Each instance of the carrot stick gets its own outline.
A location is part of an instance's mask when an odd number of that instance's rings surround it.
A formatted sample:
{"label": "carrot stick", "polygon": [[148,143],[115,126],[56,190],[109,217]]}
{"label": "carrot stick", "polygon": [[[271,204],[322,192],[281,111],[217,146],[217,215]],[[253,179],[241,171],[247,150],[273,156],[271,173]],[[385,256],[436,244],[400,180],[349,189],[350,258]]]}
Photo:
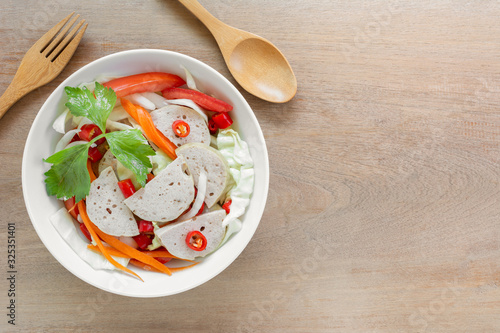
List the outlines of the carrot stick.
{"label": "carrot stick", "polygon": [[[151,257],[156,258],[160,257],[177,259],[182,260],[190,261],[190,260],[179,258],[169,253],[168,251],[164,250],[156,250],[152,251],[139,251],[142,253]],[[131,257],[119,251],[112,247],[106,246],[105,247],[106,249],[111,255],[120,257],[129,258]],[[88,244],[87,248],[88,247],[90,250],[99,251],[100,253],[100,249],[96,246],[92,244]]]}
{"label": "carrot stick", "polygon": [[142,253],[143,253],[154,258],[162,257],[167,258],[171,258],[185,261],[192,262],[194,263],[195,261],[190,260],[177,257],[171,254],[166,250],[155,250],[151,251],[142,251]]}
{"label": "carrot stick", "polygon": [[[193,263],[197,263],[194,261],[177,257],[171,254],[166,250],[155,250],[153,251],[139,251],[142,253],[151,257],[155,258],[159,258],[161,257],[166,258],[170,258],[189,262]],[[127,258],[131,258],[131,257],[119,251],[112,247],[106,246],[104,246],[107,252],[111,255],[117,257]],[[88,244],[87,247],[91,250],[95,252],[101,253],[100,249],[96,246],[92,244]]]}
{"label": "carrot stick", "polygon": [[196,263],[187,266],[179,267],[172,267],[169,269],[173,272],[176,272],[184,270],[192,267],[198,264],[198,262],[194,262]]}
{"label": "carrot stick", "polygon": [[133,103],[126,99],[122,98],[120,101],[122,105],[128,114],[138,123],[139,123],[139,119],[137,113],[136,108]]}
{"label": "carrot stick", "polygon": [[172,159],[174,159],[177,157],[175,152],[176,146],[156,128],[152,120],[151,116],[146,110],[139,106],[136,107],[139,123],[144,130],[147,136],[161,149]]}
{"label": "carrot stick", "polygon": [[82,199],[78,204],[79,212],[82,218],[83,222],[87,228],[91,235],[93,240],[96,242],[101,252],[106,258],[110,262],[116,267],[123,271],[127,272],[135,276],[144,282],[141,277],[134,272],[115,261],[106,250],[104,246],[96,233],[96,229],[100,231],[90,220],[88,216],[86,210],[86,206]]}
{"label": "carrot stick", "polygon": [[[135,259],[131,259],[130,262],[130,264],[147,271],[152,271],[159,272],[157,269]],[[169,267],[169,269],[173,272],[182,271],[182,270],[190,268],[198,264],[198,262],[194,262],[194,264],[182,267]]]}
{"label": "carrot stick", "polygon": [[87,169],[90,177],[91,183],[96,179],[96,177],[93,171],[90,159],[87,159]]}
{"label": "carrot stick", "polygon": [[154,143],[172,159],[174,159],[177,157],[175,151],[177,146],[170,141],[167,137],[156,128],[152,120],[151,116],[145,109],[140,106],[136,105],[125,99],[121,99],[122,105],[127,112],[143,129],[148,139]]}
{"label": "carrot stick", "polygon": [[[130,256],[126,255],[112,247],[104,246],[104,247],[109,254],[116,257],[126,258],[130,258]],[[88,244],[87,247],[91,250],[98,253],[102,253],[99,248],[99,247],[92,244]]]}
{"label": "carrot stick", "polygon": [[130,259],[129,263],[139,268],[147,271],[151,271],[160,272],[159,270],[138,260],[131,258],[133,259]]}
{"label": "carrot stick", "polygon": [[103,232],[89,220],[88,222],[99,237],[109,245],[121,252],[148,265],[152,266],[156,268],[165,274],[172,275],[169,269],[158,261],[152,257],[148,256],[137,250],[120,241],[116,238]]}

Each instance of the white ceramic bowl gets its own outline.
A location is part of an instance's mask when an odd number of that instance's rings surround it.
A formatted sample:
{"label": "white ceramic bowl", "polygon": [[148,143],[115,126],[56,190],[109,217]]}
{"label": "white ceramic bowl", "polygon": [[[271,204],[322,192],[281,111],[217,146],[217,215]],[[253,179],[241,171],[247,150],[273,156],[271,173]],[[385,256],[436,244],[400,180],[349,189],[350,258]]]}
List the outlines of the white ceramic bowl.
{"label": "white ceramic bowl", "polygon": [[[33,225],[41,240],[53,256],[67,269],[77,277],[98,288],[121,295],[136,297],[156,297],[176,294],[193,288],[213,278],[233,262],[248,244],[258,226],[266,203],[269,181],[269,168],[267,151],[263,135],[256,118],[250,107],[238,90],[224,77],[206,64],[183,54],[161,50],[142,49],[122,52],[106,56],[91,63],[78,70],[57,87],[44,104],[34,121],[28,136],[23,156],[22,173],[22,182],[25,204]],[[116,271],[94,270],[78,256],[59,235],[50,222],[48,218],[64,205],[54,197],[48,196],[44,185],[45,173],[51,166],[41,160],[53,154],[55,145],[60,135],[53,130],[51,126],[57,115],[63,111],[65,99],[64,86],[76,86],[83,82],[93,81],[96,77],[102,74],[121,76],[153,71],[168,72],[185,77],[181,64],[189,69],[195,78],[199,89],[232,104],[234,108],[231,114],[235,122],[233,126],[248,144],[255,164],[255,185],[250,204],[242,218],[243,226],[241,231],[233,236],[224,246],[211,255],[203,259],[201,263],[193,268],[175,273],[171,276],[132,268],[139,273],[145,282]]]}

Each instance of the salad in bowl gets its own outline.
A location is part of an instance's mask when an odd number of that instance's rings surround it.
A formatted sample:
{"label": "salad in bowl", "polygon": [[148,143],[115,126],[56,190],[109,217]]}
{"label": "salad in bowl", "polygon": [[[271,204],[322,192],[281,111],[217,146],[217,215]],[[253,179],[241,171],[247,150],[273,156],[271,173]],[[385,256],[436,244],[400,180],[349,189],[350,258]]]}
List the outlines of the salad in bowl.
{"label": "salad in bowl", "polygon": [[[157,50],[139,50],[120,53],[103,58],[83,68],[61,84],[43,106],[30,131],[23,160],[23,187],[26,205],[34,226],[45,245],[60,262],[77,276],[102,289],[125,295],[141,297],[163,296],[183,291],[207,281],[228,266],[248,243],[260,220],[267,196],[268,172],[267,152],[260,128],[248,105],[232,85],[211,68],[189,57],[176,53]],[[41,148],[35,136],[49,127],[50,146]],[[40,178],[45,186],[45,196],[40,197]],[[40,208],[44,217],[34,214]],[[34,162],[41,154],[45,154],[40,161]]]}

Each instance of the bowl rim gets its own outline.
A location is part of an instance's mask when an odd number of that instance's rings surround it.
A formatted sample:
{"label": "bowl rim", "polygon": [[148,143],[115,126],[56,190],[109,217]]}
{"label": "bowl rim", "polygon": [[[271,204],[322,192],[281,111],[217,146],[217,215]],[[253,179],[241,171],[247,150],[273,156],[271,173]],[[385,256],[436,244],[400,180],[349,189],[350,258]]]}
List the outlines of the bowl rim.
{"label": "bowl rim", "polygon": [[[118,295],[141,298],[150,298],[161,297],[178,294],[194,288],[209,281],[213,278],[218,275],[234,262],[247,246],[254,235],[259,225],[262,218],[267,200],[269,188],[269,177],[270,173],[267,147],[263,133],[259,123],[252,109],[246,100],[234,85],[225,77],[216,70],[207,64],[193,57],[174,51],[155,49],[142,48],[122,51],[110,54],[94,60],[83,66],[71,74],[56,87],[47,98],[39,110],[30,128],[24,147],[22,161],[22,185],[23,197],[30,220],[38,236],[46,248],[58,262],[76,277],[97,288]],[[166,55],[173,55],[197,63],[220,78],[242,103],[246,107],[250,110],[249,116],[257,125],[257,132],[256,134],[262,143],[262,150],[260,152],[264,168],[263,173],[264,178],[263,180],[264,190],[259,200],[263,203],[258,211],[254,211],[256,221],[255,226],[247,231],[248,236],[243,246],[238,247],[238,250],[231,253],[230,259],[222,262],[212,274],[176,290],[172,292],[161,293],[154,295],[141,295],[125,291],[119,291],[113,290],[106,286],[100,285],[86,276],[79,273],[77,268],[69,265],[64,261],[60,257],[48,243],[48,239],[43,238],[40,230],[41,226],[35,223],[35,213],[30,204],[28,197],[27,183],[28,172],[27,155],[30,149],[30,144],[34,139],[34,133],[33,129],[37,127],[41,121],[41,112],[52,104],[57,92],[75,77],[80,75],[93,66],[101,62],[126,55],[139,54],[144,53],[160,53]],[[254,198],[255,188],[252,194],[251,201]],[[245,212],[246,214],[249,208],[248,205]]]}

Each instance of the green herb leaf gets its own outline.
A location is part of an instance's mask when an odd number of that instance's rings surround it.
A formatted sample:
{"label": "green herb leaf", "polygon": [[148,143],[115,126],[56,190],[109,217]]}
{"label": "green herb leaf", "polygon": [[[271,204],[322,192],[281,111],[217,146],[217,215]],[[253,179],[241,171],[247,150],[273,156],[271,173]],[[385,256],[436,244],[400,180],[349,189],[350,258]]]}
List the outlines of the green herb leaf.
{"label": "green herb leaf", "polygon": [[47,191],[49,195],[56,195],[58,199],[65,198],[69,198],[75,195],[75,203],[86,197],[90,189],[90,177],[86,167],[88,152],[91,143],[71,147],[58,152],[46,159],[45,162],[53,164],[51,168],[45,174],[46,178],[45,180]]}
{"label": "green herb leaf", "polygon": [[155,151],[150,147],[147,141],[143,136],[140,130],[136,129],[129,130],[113,132],[106,134],[106,138],[112,153],[123,165],[135,174],[138,182],[144,187],[146,183],[148,168],[152,167],[150,160],[147,156],[155,155]]}
{"label": "green herb leaf", "polygon": [[117,99],[115,92],[111,88],[106,88],[97,82],[96,81],[94,93],[90,92],[86,87],[82,88],[65,87],[65,90],[68,97],[68,102],[65,104],[74,115],[86,117],[94,123],[101,129],[102,133],[105,133],[106,129],[106,120],[113,109]]}
{"label": "green herb leaf", "polygon": [[[103,134],[86,144],[75,146],[56,153],[44,161],[53,164],[49,171],[45,172],[46,177],[45,181],[48,195],[55,195],[59,198],[67,198],[75,196],[76,203],[86,197],[90,190],[90,178],[86,166],[88,155],[88,150],[92,143],[101,137],[105,137],[112,153],[122,164],[136,175],[137,181],[145,187],[148,170],[152,166],[148,156],[156,154],[143,136],[140,130],[127,130]],[[102,132],[106,133],[106,122],[116,102],[117,97],[113,90],[107,88],[96,82],[96,87],[94,93],[85,88],[78,88],[66,87],[65,90],[68,96],[68,101],[66,105],[75,116],[84,116],[99,126]]]}

